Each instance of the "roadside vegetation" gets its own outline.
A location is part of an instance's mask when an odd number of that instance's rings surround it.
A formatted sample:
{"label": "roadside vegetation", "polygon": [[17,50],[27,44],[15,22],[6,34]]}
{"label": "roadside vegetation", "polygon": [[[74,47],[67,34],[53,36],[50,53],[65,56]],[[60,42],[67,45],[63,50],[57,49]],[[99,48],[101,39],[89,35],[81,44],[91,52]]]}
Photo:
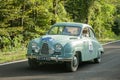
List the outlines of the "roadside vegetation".
{"label": "roadside vegetation", "polygon": [[26,49],[18,49],[15,51],[11,51],[5,52],[1,52],[0,57],[0,63],[2,63],[14,61],[26,59],[25,53],[26,55]]}
{"label": "roadside vegetation", "polygon": [[45,34],[45,32],[49,29],[51,25],[57,22],[77,22],[90,24],[93,28],[95,32],[98,39],[103,43],[109,42],[110,41],[119,40],[120,38],[120,0],[0,0],[0,63],[12,61],[17,60],[25,59],[26,49],[28,42],[32,39],[36,37],[38,37]]}

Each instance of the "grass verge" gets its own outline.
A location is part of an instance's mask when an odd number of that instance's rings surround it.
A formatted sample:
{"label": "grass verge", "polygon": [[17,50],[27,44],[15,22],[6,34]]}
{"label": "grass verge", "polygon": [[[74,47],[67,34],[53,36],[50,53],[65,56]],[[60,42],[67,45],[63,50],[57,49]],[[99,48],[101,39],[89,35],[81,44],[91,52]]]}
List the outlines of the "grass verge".
{"label": "grass verge", "polygon": [[114,41],[119,40],[120,40],[120,36],[115,36],[117,37],[111,38],[99,39],[98,39],[101,44],[103,44]]}
{"label": "grass verge", "polygon": [[99,39],[99,41],[102,45],[103,44],[113,41],[116,41],[118,39]]}
{"label": "grass verge", "polygon": [[9,62],[20,60],[26,59],[25,53],[26,55],[26,49],[21,50],[23,49],[19,49],[19,50],[7,52],[0,52],[0,63],[4,63]]}

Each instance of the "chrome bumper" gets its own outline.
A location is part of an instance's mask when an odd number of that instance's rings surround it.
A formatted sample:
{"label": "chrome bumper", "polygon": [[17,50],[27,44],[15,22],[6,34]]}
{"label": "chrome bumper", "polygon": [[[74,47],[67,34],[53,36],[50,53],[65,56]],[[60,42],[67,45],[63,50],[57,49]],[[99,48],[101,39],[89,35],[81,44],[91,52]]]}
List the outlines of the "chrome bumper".
{"label": "chrome bumper", "polygon": [[[47,57],[50,59],[44,59],[44,61],[53,61],[57,62],[60,61],[64,62],[68,62],[72,60],[72,58],[66,58],[58,57],[57,55],[54,57]],[[39,58],[40,56],[31,55],[27,55],[27,58],[32,59],[41,60]]]}

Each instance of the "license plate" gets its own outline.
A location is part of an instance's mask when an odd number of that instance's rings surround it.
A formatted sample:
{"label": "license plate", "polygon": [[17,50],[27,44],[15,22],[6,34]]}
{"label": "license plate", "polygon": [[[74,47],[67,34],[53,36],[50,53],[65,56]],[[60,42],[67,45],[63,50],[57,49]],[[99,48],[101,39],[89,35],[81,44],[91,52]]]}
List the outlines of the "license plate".
{"label": "license plate", "polygon": [[44,60],[49,61],[50,59],[50,57],[44,56],[38,56],[37,59],[40,60]]}

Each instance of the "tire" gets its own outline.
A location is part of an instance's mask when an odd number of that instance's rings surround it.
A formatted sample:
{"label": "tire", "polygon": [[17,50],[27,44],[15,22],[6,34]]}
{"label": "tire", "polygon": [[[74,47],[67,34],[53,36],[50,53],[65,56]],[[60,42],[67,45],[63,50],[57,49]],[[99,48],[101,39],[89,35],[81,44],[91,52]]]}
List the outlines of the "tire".
{"label": "tire", "polygon": [[77,53],[76,55],[74,55],[71,61],[72,62],[67,62],[66,65],[67,70],[71,72],[73,72],[77,70],[79,65],[79,58]]}
{"label": "tire", "polygon": [[34,59],[28,59],[28,63],[30,68],[33,69],[37,69],[39,65],[39,63]]}
{"label": "tire", "polygon": [[102,54],[100,54],[99,57],[94,59],[95,64],[96,63],[100,63],[101,61]]}

